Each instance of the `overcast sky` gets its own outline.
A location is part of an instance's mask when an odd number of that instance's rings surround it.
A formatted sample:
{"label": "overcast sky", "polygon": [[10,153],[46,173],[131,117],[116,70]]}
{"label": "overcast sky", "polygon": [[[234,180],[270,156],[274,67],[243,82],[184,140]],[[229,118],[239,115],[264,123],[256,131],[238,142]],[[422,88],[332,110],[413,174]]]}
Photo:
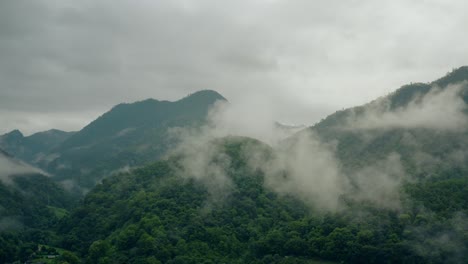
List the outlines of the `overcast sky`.
{"label": "overcast sky", "polygon": [[26,134],[52,128],[67,130],[78,130],[114,105],[149,98],[176,100],[199,89],[212,89],[218,91],[234,104],[243,104],[247,109],[261,106],[263,112],[269,111],[274,119],[284,123],[312,124],[336,110],[364,103],[394,90],[409,82],[429,82],[442,76],[454,68],[468,64],[468,37],[466,33],[468,0],[394,0],[390,1],[358,0],[335,1],[293,0],[248,0],[242,1],[196,0],[141,1],[97,0],[1,0],[0,8],[0,134],[18,128]]}

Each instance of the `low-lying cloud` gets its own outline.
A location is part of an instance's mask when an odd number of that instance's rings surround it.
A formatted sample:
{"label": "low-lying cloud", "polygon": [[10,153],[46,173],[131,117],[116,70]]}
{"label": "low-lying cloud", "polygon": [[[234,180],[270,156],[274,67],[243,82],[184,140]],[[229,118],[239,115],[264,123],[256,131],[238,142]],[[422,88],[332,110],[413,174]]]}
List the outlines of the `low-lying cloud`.
{"label": "low-lying cloud", "polygon": [[[229,136],[245,136],[255,138],[267,143],[272,147],[272,154],[267,158],[258,154],[263,151],[254,147],[242,150],[242,154],[248,161],[250,169],[263,171],[265,178],[265,187],[280,194],[295,196],[316,209],[327,211],[338,211],[344,208],[344,201],[372,204],[380,208],[396,210],[401,209],[401,186],[406,182],[414,181],[414,176],[406,173],[399,153],[392,152],[378,160],[351,170],[345,168],[337,156],[338,139],[324,143],[312,130],[306,129],[298,133],[282,134],[275,130],[274,122],[269,112],[270,106],[260,106],[258,112],[249,112],[250,107],[234,106],[228,103],[223,102],[215,105],[209,114],[207,124],[197,128],[175,128],[169,132],[179,143],[174,153],[182,156],[182,165],[185,175],[189,175],[205,183],[214,197],[216,193],[225,193],[234,186],[226,172],[232,161],[215,143],[217,139]],[[389,129],[429,129],[444,132],[460,132],[468,127],[468,120],[465,113],[466,105],[461,96],[467,87],[464,83],[443,88],[433,87],[428,93],[417,95],[406,105],[391,110],[390,103],[391,96],[377,100],[363,107],[364,111],[350,110],[351,114],[340,128],[352,131],[372,130],[376,133],[384,133]],[[435,162],[434,166],[440,163],[440,159],[420,150],[412,134],[406,133],[402,140],[414,145],[415,154],[410,161],[414,166],[414,172],[427,171],[427,164]],[[455,151],[450,156],[451,164],[465,159],[464,153]]]}
{"label": "low-lying cloud", "polygon": [[273,111],[274,106],[256,98],[245,101],[240,105],[236,105],[223,101],[218,101],[213,107],[209,113],[208,120],[208,124],[205,129],[209,130],[209,134],[220,137],[230,135],[239,135],[258,139],[272,145],[276,145],[281,141],[304,127],[301,125],[282,125],[276,122],[274,118]]}
{"label": "low-lying cloud", "polygon": [[367,105],[363,113],[352,112],[351,116],[347,119],[346,129],[356,129],[363,130],[404,128],[409,129],[418,128],[433,129],[443,131],[460,131],[468,128],[468,119],[465,113],[467,107],[460,95],[462,91],[467,89],[466,83],[458,85],[454,85],[443,88],[434,87],[426,94],[417,96],[405,106],[392,110],[390,107],[391,103],[388,97],[376,101]]}
{"label": "low-lying cloud", "polygon": [[297,197],[309,204],[314,204],[318,209],[333,210],[339,209],[339,197],[345,193],[348,182],[346,178],[342,175],[338,166],[339,162],[334,155],[332,146],[321,143],[313,134],[304,132],[297,137],[286,143],[287,145],[277,149],[275,158],[266,163],[260,164],[254,164],[265,172],[265,182],[266,186],[281,194],[289,194]]}
{"label": "low-lying cloud", "polygon": [[226,172],[230,163],[230,158],[220,150],[220,145],[215,142],[215,138],[207,129],[187,128],[172,128],[169,132],[173,140],[177,141],[177,147],[170,152],[170,155],[176,155],[179,159],[180,167],[178,173],[184,177],[193,178],[201,182],[206,186],[210,196],[210,202],[218,201],[227,195],[233,186],[233,184]]}
{"label": "low-lying cloud", "polygon": [[305,130],[288,139],[280,138],[274,130],[267,131],[267,122],[253,118],[252,122],[239,120],[240,116],[235,117],[235,110],[229,109],[230,105],[222,104],[213,108],[209,116],[209,122],[205,126],[197,128],[173,128],[169,132],[178,143],[178,147],[171,153],[179,156],[183,175],[195,178],[205,184],[211,196],[219,198],[228,193],[234,186],[227,173],[231,162],[230,157],[223,153],[216,139],[231,136],[246,136],[255,137],[255,132],[266,131],[262,138],[271,144],[272,155],[266,159],[262,153],[265,149],[252,147],[241,149],[241,155],[248,161],[248,165],[251,170],[261,170],[265,176],[265,187],[282,195],[291,195],[303,201],[319,211],[337,211],[343,209],[342,198],[346,197],[359,202],[366,201],[386,208],[397,209],[400,205],[399,189],[405,177],[398,155],[392,154],[385,159],[351,174],[343,170],[340,160],[336,156],[336,143],[322,143],[319,138],[309,130]]}
{"label": "low-lying cloud", "polygon": [[16,175],[34,173],[40,173],[46,175],[48,175],[47,174],[40,170],[22,162],[21,161],[13,160],[4,156],[3,157],[0,153],[0,180],[3,184],[7,184],[8,185],[12,183],[12,178]]}
{"label": "low-lying cloud", "polygon": [[399,209],[401,205],[400,192],[400,188],[404,181],[412,180],[406,174],[400,160],[400,156],[395,153],[391,153],[388,157],[363,168],[351,176],[352,188],[349,197],[357,201],[370,202],[381,208]]}

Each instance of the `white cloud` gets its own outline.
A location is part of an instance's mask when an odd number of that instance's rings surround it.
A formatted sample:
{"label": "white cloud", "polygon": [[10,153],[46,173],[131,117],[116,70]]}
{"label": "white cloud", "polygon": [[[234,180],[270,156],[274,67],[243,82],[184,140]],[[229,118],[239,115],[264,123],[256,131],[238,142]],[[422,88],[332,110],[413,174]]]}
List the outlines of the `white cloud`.
{"label": "white cloud", "polygon": [[390,98],[387,97],[376,101],[366,106],[363,114],[353,113],[347,120],[348,123],[346,129],[381,129],[404,128],[420,128],[433,129],[443,131],[462,131],[468,128],[468,119],[465,113],[467,108],[466,104],[460,95],[460,91],[468,89],[466,85],[453,85],[443,89],[435,87],[430,90],[427,94],[417,96],[405,106],[394,109],[390,109]]}
{"label": "white cloud", "polygon": [[1,154],[0,155],[0,180],[3,184],[7,184],[8,185],[12,183],[12,179],[17,175],[33,173],[40,173],[44,175],[48,175],[46,173],[23,162],[5,157]]}

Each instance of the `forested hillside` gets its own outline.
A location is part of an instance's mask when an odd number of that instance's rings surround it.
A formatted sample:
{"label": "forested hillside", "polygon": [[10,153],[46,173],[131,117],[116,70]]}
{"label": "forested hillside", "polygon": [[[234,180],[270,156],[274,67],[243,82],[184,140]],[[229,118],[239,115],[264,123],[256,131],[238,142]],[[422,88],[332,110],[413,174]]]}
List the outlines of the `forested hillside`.
{"label": "forested hillside", "polygon": [[49,244],[57,241],[57,236],[55,236],[53,229],[73,205],[73,197],[60,186],[39,171],[20,161],[16,160],[5,152],[0,153],[0,263],[7,263],[16,260],[26,261],[37,248],[37,244]]}
{"label": "forested hillside", "polygon": [[80,253],[87,263],[311,263],[324,260],[351,263],[460,263],[468,245],[465,214],[468,210],[466,179],[453,179],[442,184],[408,184],[401,192],[405,194],[399,210],[379,208],[370,203],[354,202],[343,197],[344,208],[334,212],[324,212],[290,194],[280,194],[265,185],[266,172],[252,168],[249,163],[251,149],[260,149],[256,156],[266,160],[274,158],[273,150],[257,141],[244,138],[227,138],[214,143],[217,152],[207,164],[224,169],[216,175],[210,174],[211,169],[205,170],[205,175],[197,176],[183,170],[184,157],[177,157],[107,179],[88,194],[82,205],[61,226],[62,246]]}

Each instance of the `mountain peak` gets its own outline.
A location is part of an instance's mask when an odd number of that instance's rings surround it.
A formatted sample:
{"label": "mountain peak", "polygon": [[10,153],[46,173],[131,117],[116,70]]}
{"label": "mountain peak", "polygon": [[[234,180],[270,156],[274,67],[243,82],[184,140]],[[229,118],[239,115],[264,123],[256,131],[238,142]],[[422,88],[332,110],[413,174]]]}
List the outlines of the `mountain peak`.
{"label": "mountain peak", "polygon": [[[170,126],[183,126],[199,122],[205,119],[210,108],[217,100],[227,100],[217,92],[210,90],[204,90],[189,95],[182,99],[173,102],[162,100],[148,99],[131,103],[125,103],[117,105],[68,139],[61,145],[62,149],[69,149],[73,147],[90,146],[105,141],[111,141],[115,138],[121,139],[121,133],[128,133],[128,131],[134,131],[131,133],[146,133],[150,134],[157,130],[166,128]],[[133,140],[141,140],[134,136]],[[131,138],[130,134],[126,134],[128,138]]]}
{"label": "mountain peak", "polygon": [[190,101],[200,102],[205,101],[210,101],[212,102],[218,100],[227,101],[227,99],[217,92],[213,90],[200,90],[187,96],[177,102]]}
{"label": "mountain peak", "polygon": [[14,129],[16,130],[13,130],[3,135],[3,137],[14,138],[23,138],[24,136],[18,129]]}

